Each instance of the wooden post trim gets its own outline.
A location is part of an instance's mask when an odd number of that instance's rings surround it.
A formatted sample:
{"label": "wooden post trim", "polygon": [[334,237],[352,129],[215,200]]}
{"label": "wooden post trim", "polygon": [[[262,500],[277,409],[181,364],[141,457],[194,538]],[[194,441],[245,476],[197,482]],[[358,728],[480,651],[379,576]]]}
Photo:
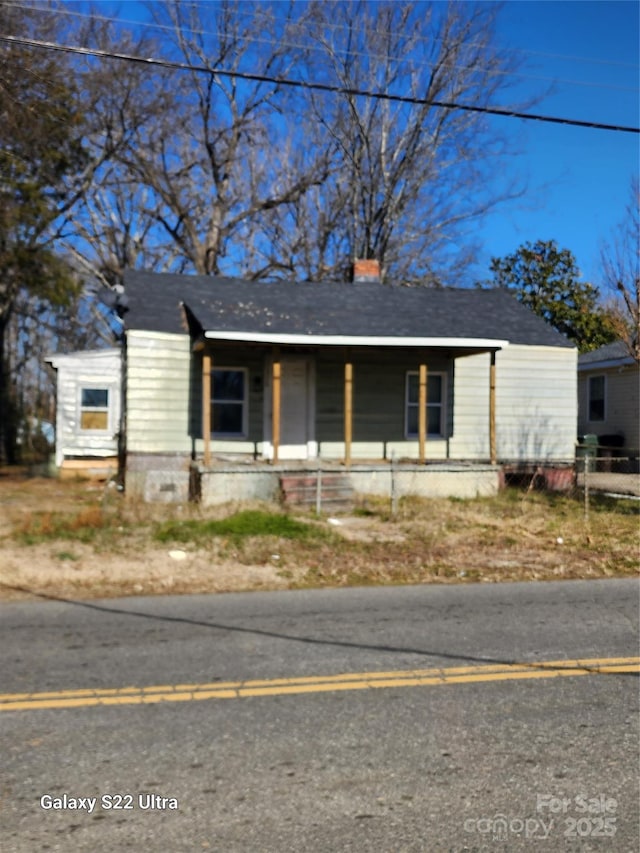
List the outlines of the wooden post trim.
{"label": "wooden post trim", "polygon": [[272,434],[273,456],[272,460],[275,465],[279,459],[279,454],[281,430],[281,365],[279,349],[275,348],[273,352],[272,383]]}
{"label": "wooden post trim", "polygon": [[489,410],[489,438],[490,460],[491,464],[495,465],[497,461],[496,428],[496,355],[495,351],[491,353],[490,368],[490,387]]}
{"label": "wooden post trim", "polygon": [[344,447],[345,454],[344,459],[345,465],[349,466],[351,462],[352,439],[353,433],[353,365],[349,360],[348,354],[345,362],[344,377]]}
{"label": "wooden post trim", "polygon": [[418,427],[419,449],[419,458],[420,464],[424,464],[426,460],[427,417],[427,364],[419,364],[419,384],[418,407]]}
{"label": "wooden post trim", "polygon": [[211,395],[212,373],[212,359],[210,354],[205,352],[202,361],[202,422],[203,444],[204,448],[203,453],[203,461],[205,466],[209,466],[211,462],[211,449],[210,445],[211,433]]}

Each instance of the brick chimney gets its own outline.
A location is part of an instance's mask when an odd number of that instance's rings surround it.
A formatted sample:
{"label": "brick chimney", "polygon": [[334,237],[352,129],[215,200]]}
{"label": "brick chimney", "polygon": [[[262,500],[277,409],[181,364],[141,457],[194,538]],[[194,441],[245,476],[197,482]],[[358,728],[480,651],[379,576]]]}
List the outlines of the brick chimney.
{"label": "brick chimney", "polygon": [[353,283],[380,283],[380,265],[378,260],[370,259],[355,259],[353,267]]}

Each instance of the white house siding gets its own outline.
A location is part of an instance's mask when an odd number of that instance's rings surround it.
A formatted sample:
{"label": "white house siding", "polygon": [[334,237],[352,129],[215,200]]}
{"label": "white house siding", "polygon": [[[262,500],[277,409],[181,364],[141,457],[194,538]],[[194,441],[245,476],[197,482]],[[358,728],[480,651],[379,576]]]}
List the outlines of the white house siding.
{"label": "white house siding", "polygon": [[132,330],[127,333],[127,453],[170,453],[187,454],[191,452],[191,439],[189,433],[189,413],[191,349],[189,336],[165,333],[151,333]]}
{"label": "white house siding", "polygon": [[[627,364],[603,369],[581,370],[578,377],[579,399],[578,429],[580,434],[612,435],[622,433],[625,440],[624,446],[631,451],[637,451],[640,447],[640,412],[639,408],[640,390],[640,370],[637,364]],[[588,379],[592,376],[605,376],[605,421],[589,421],[588,416]]]}
{"label": "white house siding", "polygon": [[[568,461],[574,457],[577,432],[577,351],[571,348],[539,347],[511,345],[496,354],[496,438],[498,459],[504,461]],[[454,431],[450,444],[450,457],[460,459],[486,459],[489,455],[489,379],[490,355],[484,354],[457,359],[455,370]]]}
{"label": "white house siding", "polygon": [[[405,378],[408,370],[416,370],[423,360],[430,371],[446,373],[448,406],[453,408],[444,437],[427,439],[427,459],[487,460],[489,456],[489,354],[456,358],[454,367],[444,354],[414,350],[378,353],[355,347],[350,356],[354,367],[353,458],[366,459],[417,457],[418,441],[405,439]],[[573,458],[577,433],[576,352],[573,348],[537,347],[512,345],[497,353],[497,449],[500,460],[568,460]],[[201,401],[200,361],[192,358],[188,335],[129,331],[128,335],[127,450],[130,457],[144,454],[173,455],[188,459],[193,451],[199,457],[203,448],[200,419]],[[322,458],[344,456],[344,350],[332,349],[315,352],[316,413],[316,438]],[[214,349],[213,364],[250,368],[249,435],[243,441],[211,441],[213,453],[260,454],[263,422],[263,393],[261,382],[266,351],[255,350],[247,359],[231,347]]]}
{"label": "white house siding", "polygon": [[[56,355],[47,359],[57,371],[56,452],[56,466],[63,467],[65,460],[100,459],[116,457],[121,405],[120,391],[121,385],[120,349],[112,348],[103,350]],[[81,401],[81,391],[82,387],[107,388],[109,393],[108,429],[104,431],[82,430],[80,425]]]}

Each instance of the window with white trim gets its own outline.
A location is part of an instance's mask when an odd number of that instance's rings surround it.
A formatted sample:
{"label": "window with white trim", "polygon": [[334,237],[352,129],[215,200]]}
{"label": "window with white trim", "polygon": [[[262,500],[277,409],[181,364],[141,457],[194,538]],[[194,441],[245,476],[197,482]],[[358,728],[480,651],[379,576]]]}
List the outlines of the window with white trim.
{"label": "window with white trim", "polygon": [[79,422],[81,431],[96,431],[107,432],[110,427],[109,418],[110,388],[82,386],[80,390],[80,413]]}
{"label": "window with white trim", "polygon": [[604,375],[589,377],[588,384],[588,420],[591,422],[602,422],[605,420],[606,400],[606,379]]}
{"label": "window with white trim", "polygon": [[247,398],[248,384],[247,370],[243,368],[213,368],[211,380],[211,417],[212,433],[214,437],[227,438],[241,438],[247,436],[248,412],[248,402]]}
{"label": "window with white trim", "polygon": [[[445,433],[446,391],[446,374],[429,371],[427,375],[426,412],[427,435],[441,438]],[[419,434],[419,372],[407,372],[406,383],[406,420],[405,433],[407,438],[417,438]]]}

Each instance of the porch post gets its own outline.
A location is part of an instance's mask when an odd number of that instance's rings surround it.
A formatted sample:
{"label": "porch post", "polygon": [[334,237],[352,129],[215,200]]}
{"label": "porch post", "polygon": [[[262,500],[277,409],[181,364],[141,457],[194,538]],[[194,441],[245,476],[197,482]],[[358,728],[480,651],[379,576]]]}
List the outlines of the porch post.
{"label": "porch post", "polygon": [[353,366],[350,360],[350,355],[348,352],[346,356],[344,375],[344,464],[348,467],[351,463],[351,452],[353,425]]}
{"label": "porch post", "polygon": [[490,361],[490,387],[489,410],[489,438],[490,460],[491,464],[495,465],[497,461],[496,436],[496,352],[492,351]]}
{"label": "porch post", "polygon": [[210,354],[206,350],[203,354],[202,365],[202,428],[204,449],[203,456],[203,461],[205,466],[209,466],[211,461],[210,439],[211,435],[211,393],[212,371],[212,359]]}
{"label": "porch post", "polygon": [[419,365],[419,389],[418,410],[419,414],[418,421],[419,445],[419,460],[420,464],[424,464],[426,460],[427,413],[427,365],[423,363]]}
{"label": "porch post", "polygon": [[280,443],[281,421],[281,365],[279,348],[274,348],[273,353],[272,394],[272,428],[273,462],[275,465],[278,461]]}

